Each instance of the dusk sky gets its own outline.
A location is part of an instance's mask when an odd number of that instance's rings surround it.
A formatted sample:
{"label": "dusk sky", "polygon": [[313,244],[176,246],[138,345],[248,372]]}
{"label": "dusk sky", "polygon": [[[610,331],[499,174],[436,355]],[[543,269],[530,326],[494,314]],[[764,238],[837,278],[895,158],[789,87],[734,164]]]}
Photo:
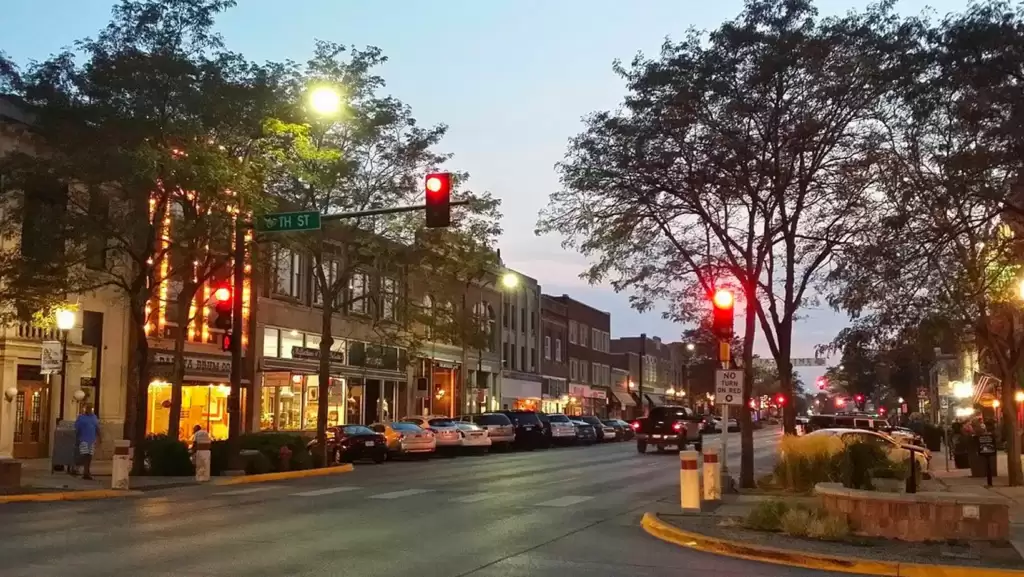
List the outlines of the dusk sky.
{"label": "dusk sky", "polygon": [[[613,337],[645,333],[676,341],[683,327],[662,319],[659,313],[637,314],[629,309],[627,296],[602,286],[591,287],[577,277],[585,265],[581,256],[560,249],[558,238],[536,238],[533,233],[538,211],[545,205],[549,194],[559,186],[554,164],[562,158],[568,139],[582,129],[581,117],[594,110],[615,108],[625,94],[622,81],[610,70],[614,59],[630,60],[638,51],[654,56],[666,37],[680,38],[689,27],[712,28],[740,13],[742,0],[698,1],[690,0],[333,0],[239,0],[239,6],[222,17],[219,26],[229,48],[256,60],[306,60],[316,38],[361,46],[378,45],[391,60],[379,71],[388,82],[387,90],[410,105],[422,124],[447,123],[451,129],[441,148],[456,155],[449,166],[472,173],[471,188],[490,191],[503,200],[504,231],[500,246],[507,265],[539,280],[547,294],[567,294],[613,314]],[[19,64],[42,58],[81,37],[95,34],[108,20],[112,0],[7,0],[3,5],[4,48]],[[812,356],[814,347],[832,338],[845,321],[825,308],[806,311],[796,329],[795,356]],[[940,14],[965,8],[964,0],[903,0],[899,11],[915,15],[930,5]],[[819,0],[821,13],[832,14],[867,5],[865,1]],[[821,370],[801,371],[805,382],[812,382]],[[769,356],[763,344],[757,353]]]}

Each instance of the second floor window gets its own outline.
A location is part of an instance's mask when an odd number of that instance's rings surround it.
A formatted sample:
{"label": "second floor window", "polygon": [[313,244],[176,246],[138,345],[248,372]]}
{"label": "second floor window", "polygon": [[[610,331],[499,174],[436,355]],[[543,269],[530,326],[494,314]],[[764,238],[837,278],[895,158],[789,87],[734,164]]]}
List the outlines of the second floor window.
{"label": "second floor window", "polygon": [[274,293],[294,298],[300,298],[301,262],[300,255],[292,250],[286,249],[279,249],[276,256],[275,267],[275,274]]}
{"label": "second floor window", "polygon": [[570,380],[578,380],[578,363],[576,359],[569,358],[570,372]]}
{"label": "second floor window", "polygon": [[578,323],[575,321],[569,321],[569,335],[568,339],[570,344],[577,344],[577,337]]}
{"label": "second floor window", "polygon": [[381,278],[381,318],[388,320],[396,320],[398,304],[398,283],[396,279],[388,277]]}
{"label": "second floor window", "polygon": [[[323,260],[321,265],[326,283],[324,287],[329,291],[337,281],[340,267],[338,261],[328,260]],[[321,289],[319,275],[314,275],[314,283],[313,301],[315,305],[323,305],[323,294],[325,291]]]}
{"label": "second floor window", "polygon": [[562,361],[562,342],[561,338],[555,338],[555,359],[558,363]]}
{"label": "second floor window", "polygon": [[368,307],[367,303],[368,277],[367,273],[359,271],[355,271],[349,281],[349,312],[357,314],[367,314]]}
{"label": "second floor window", "polygon": [[544,360],[551,360],[551,336],[544,336]]}

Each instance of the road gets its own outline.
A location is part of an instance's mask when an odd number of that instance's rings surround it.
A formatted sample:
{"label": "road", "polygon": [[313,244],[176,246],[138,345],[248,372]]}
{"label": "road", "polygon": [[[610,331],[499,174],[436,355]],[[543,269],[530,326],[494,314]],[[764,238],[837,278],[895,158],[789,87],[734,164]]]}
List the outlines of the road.
{"label": "road", "polygon": [[[361,466],[345,475],[248,486],[184,488],[107,501],[0,505],[0,573],[4,577],[99,576],[164,577],[283,576],[436,577],[603,577],[713,574],[717,577],[820,576],[827,574],[738,561],[680,549],[650,537],[639,528],[639,516],[646,510],[671,508],[678,498],[678,459],[675,453],[639,455],[631,442],[599,446]],[[754,444],[758,469],[770,469],[778,433],[760,430]],[[738,457],[729,464],[738,472]]]}

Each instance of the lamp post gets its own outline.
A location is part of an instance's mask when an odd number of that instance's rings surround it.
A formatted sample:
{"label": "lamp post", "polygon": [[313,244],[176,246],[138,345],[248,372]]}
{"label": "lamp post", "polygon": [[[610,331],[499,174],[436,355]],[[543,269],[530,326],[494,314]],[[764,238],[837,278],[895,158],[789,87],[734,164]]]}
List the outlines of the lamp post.
{"label": "lamp post", "polygon": [[65,412],[65,395],[67,364],[68,357],[67,353],[68,333],[75,326],[76,318],[76,314],[73,310],[61,308],[55,312],[55,317],[57,328],[61,331],[62,341],[61,376],[59,399],[59,406],[57,422],[58,424],[64,420]]}
{"label": "lamp post", "polygon": [[[499,345],[500,348],[499,355],[501,359],[499,379],[498,395],[493,395],[497,400],[499,407],[502,401],[504,371],[506,367],[505,364],[507,360],[505,354],[506,334],[506,330],[510,331],[515,321],[512,317],[512,311],[509,309],[508,320],[508,327],[505,326],[506,291],[514,292],[518,302],[518,296],[519,278],[517,274],[507,271],[501,275],[500,282],[502,289],[499,293],[500,299],[500,333],[501,337]],[[515,331],[509,333],[509,341]],[[508,369],[515,369],[509,365]]]}

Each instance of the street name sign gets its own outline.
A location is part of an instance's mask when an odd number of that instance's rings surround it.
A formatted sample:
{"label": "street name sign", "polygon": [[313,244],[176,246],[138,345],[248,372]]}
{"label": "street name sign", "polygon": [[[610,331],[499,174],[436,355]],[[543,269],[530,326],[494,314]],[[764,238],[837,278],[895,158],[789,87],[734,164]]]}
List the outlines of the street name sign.
{"label": "street name sign", "polygon": [[[800,367],[826,366],[826,359],[822,358],[792,358],[791,363],[794,368]],[[773,358],[753,358],[753,367],[773,368],[777,365]]]}
{"label": "street name sign", "polygon": [[743,402],[743,374],[742,370],[725,369],[718,369],[716,373],[715,403],[718,405],[735,406],[742,406]]}
{"label": "street name sign", "polygon": [[292,232],[316,230],[321,229],[321,214],[317,211],[302,211],[298,212],[272,213],[256,218],[255,225],[256,231],[265,233],[276,232]]}

